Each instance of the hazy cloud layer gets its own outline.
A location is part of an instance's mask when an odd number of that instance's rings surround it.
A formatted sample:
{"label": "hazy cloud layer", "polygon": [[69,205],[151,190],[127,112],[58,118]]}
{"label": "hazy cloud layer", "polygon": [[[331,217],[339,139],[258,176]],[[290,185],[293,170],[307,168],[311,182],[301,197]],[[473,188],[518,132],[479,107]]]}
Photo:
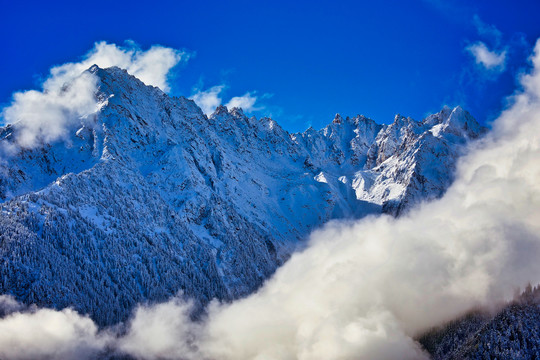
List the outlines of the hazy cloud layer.
{"label": "hazy cloud layer", "polygon": [[15,93],[12,104],[1,111],[5,123],[17,123],[16,142],[23,147],[33,147],[38,142],[50,142],[66,136],[68,125],[85,118],[96,112],[103,104],[98,101],[95,96],[98,79],[92,74],[84,71],[95,64],[103,68],[115,66],[125,69],[131,74],[137,77],[148,85],[158,86],[165,91],[169,90],[168,75],[171,69],[187,55],[180,51],[160,46],[153,46],[144,52],[132,44],[128,48],[102,42],[98,42],[94,47],[80,62],[63,64],[52,68],[48,77],[44,82],[40,91],[33,90]]}
{"label": "hazy cloud layer", "polygon": [[152,307],[139,307],[122,336],[109,331],[97,332],[90,320],[67,310],[57,312],[46,310],[13,313],[0,322],[0,356],[11,358],[33,357],[50,355],[53,348],[57,357],[68,357],[80,348],[80,356],[108,349],[128,353],[143,359],[344,359],[412,359],[427,358],[413,338],[419,332],[456,316],[476,305],[490,306],[513,296],[516,286],[540,282],[540,182],[540,41],[535,48],[534,69],[521,79],[523,90],[514,96],[513,105],[498,118],[491,133],[460,161],[456,182],[442,199],[424,205],[407,216],[396,219],[387,216],[371,217],[355,222],[333,222],[311,235],[310,245],[305,251],[296,254],[255,294],[229,304],[212,303],[208,309],[208,316],[198,323],[189,320],[190,304],[177,299]]}

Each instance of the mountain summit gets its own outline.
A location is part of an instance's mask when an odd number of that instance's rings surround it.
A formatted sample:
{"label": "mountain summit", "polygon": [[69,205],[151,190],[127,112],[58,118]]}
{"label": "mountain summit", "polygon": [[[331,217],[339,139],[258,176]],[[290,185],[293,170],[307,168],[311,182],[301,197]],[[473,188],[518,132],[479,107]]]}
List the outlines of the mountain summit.
{"label": "mountain summit", "polygon": [[383,212],[397,216],[423,201],[440,197],[452,182],[456,161],[468,140],[479,138],[485,130],[463,108],[446,108],[420,122],[398,115],[390,125],[381,125],[363,116],[343,117],[339,115],[324,129],[290,134],[269,118],[247,117],[241,109],[221,106],[208,118],[192,100],[181,97],[170,97],[157,88],[148,86],[119,68],[102,69],[94,65],[88,71],[98,79],[97,97],[103,105],[97,113],[69,124],[66,137],[31,148],[17,147],[14,138],[23,130],[17,123],[0,128],[0,145],[12,149],[7,161],[0,162],[0,257],[0,293],[13,294],[19,301],[57,308],[71,307],[88,314],[102,326],[126,319],[134,306],[140,302],[165,300],[179,291],[203,304],[214,298],[228,300],[251,293],[284,262],[312,230],[332,219],[358,218]]}

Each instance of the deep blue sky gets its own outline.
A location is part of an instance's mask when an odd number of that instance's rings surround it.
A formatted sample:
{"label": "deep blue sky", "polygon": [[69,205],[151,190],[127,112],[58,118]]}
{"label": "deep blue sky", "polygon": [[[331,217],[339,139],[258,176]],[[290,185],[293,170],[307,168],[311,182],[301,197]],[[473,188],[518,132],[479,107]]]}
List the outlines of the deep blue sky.
{"label": "deep blue sky", "polygon": [[[174,95],[190,96],[195,86],[227,85],[224,99],[251,91],[273,95],[259,100],[264,109],[255,115],[271,114],[286,130],[299,131],[310,125],[319,128],[330,122],[336,112],[346,115],[363,114],[383,123],[391,122],[396,112],[419,119],[447,104],[464,106],[479,120],[488,121],[500,111],[504,96],[514,91],[516,74],[527,66],[526,57],[540,33],[540,1],[391,0],[387,1],[163,1],[145,2],[129,1],[100,2],[14,1],[0,0],[0,34],[3,51],[0,60],[0,104],[8,104],[14,91],[39,87],[40,77],[45,76],[52,65],[78,60],[100,40],[121,44],[130,38],[144,48],[157,44],[191,51],[195,54],[187,63],[177,69],[172,91]],[[464,48],[481,40],[492,50],[507,51],[504,71],[489,71],[475,63],[473,56]],[[492,32],[480,31],[475,16]]]}

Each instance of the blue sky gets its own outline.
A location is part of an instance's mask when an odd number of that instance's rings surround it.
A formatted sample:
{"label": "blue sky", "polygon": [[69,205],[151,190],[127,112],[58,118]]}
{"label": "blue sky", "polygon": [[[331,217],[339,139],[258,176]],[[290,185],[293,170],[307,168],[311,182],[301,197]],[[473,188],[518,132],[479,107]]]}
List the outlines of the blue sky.
{"label": "blue sky", "polygon": [[0,65],[0,103],[8,105],[14,91],[37,88],[51,66],[78,60],[100,40],[121,45],[130,39],[144,49],[156,44],[187,51],[191,57],[175,68],[170,94],[187,96],[219,86],[224,104],[232,97],[248,94],[257,99],[252,113],[258,116],[271,115],[287,130],[300,131],[311,125],[317,128],[324,126],[339,112],[343,115],[363,114],[382,123],[392,122],[395,112],[419,119],[438,110],[445,104],[463,106],[482,122],[487,122],[500,112],[506,96],[515,89],[516,77],[527,65],[527,57],[540,32],[540,1],[507,1],[414,0],[406,1],[227,1],[83,2],[17,2],[1,0],[0,33],[3,49]]}

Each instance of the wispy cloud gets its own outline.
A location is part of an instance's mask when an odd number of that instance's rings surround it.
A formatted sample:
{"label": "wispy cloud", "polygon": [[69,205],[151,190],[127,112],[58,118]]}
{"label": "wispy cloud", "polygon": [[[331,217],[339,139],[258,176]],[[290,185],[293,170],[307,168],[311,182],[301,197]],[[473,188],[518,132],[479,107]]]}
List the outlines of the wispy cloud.
{"label": "wispy cloud", "polygon": [[496,26],[485,23],[476,13],[473,17],[473,23],[477,31],[480,36],[484,36],[490,38],[495,41],[497,46],[499,44],[502,38],[502,33],[498,30]]}
{"label": "wispy cloud", "polygon": [[257,100],[257,96],[253,95],[256,93],[252,93],[248,92],[241,96],[236,96],[230,99],[228,103],[226,104],[227,108],[235,108],[233,107],[242,108],[244,111],[249,112],[262,109],[260,107],[256,107],[255,104]]}
{"label": "wispy cloud", "polygon": [[214,112],[217,107],[222,103],[221,93],[224,88],[224,85],[218,85],[210,88],[206,90],[200,90],[193,94],[191,98],[202,110],[205,114],[209,115]]}
{"label": "wispy cloud", "polygon": [[[472,55],[478,68],[487,71],[488,75],[499,74],[505,71],[507,62],[508,48],[502,45],[502,33],[493,25],[485,23],[476,13],[473,17],[473,23],[479,36],[487,41],[477,41],[466,46],[465,50]],[[489,42],[492,46],[488,45]]]}
{"label": "wispy cloud", "polygon": [[[222,92],[226,89],[226,85],[217,85],[205,90],[197,90],[191,97],[203,111],[205,114],[209,115],[214,112],[217,107],[223,103]],[[254,91],[252,92],[248,92],[241,96],[234,96],[224,105],[230,109],[235,107],[242,108],[246,113],[263,110],[264,106],[257,103],[260,98],[267,98],[271,96],[269,94],[265,94],[260,97],[258,97]]]}
{"label": "wispy cloud", "polygon": [[474,57],[476,64],[487,70],[498,72],[504,72],[506,65],[506,57],[507,51],[503,50],[499,52],[492,50],[488,49],[487,45],[483,42],[479,41],[466,47],[466,50]]}

